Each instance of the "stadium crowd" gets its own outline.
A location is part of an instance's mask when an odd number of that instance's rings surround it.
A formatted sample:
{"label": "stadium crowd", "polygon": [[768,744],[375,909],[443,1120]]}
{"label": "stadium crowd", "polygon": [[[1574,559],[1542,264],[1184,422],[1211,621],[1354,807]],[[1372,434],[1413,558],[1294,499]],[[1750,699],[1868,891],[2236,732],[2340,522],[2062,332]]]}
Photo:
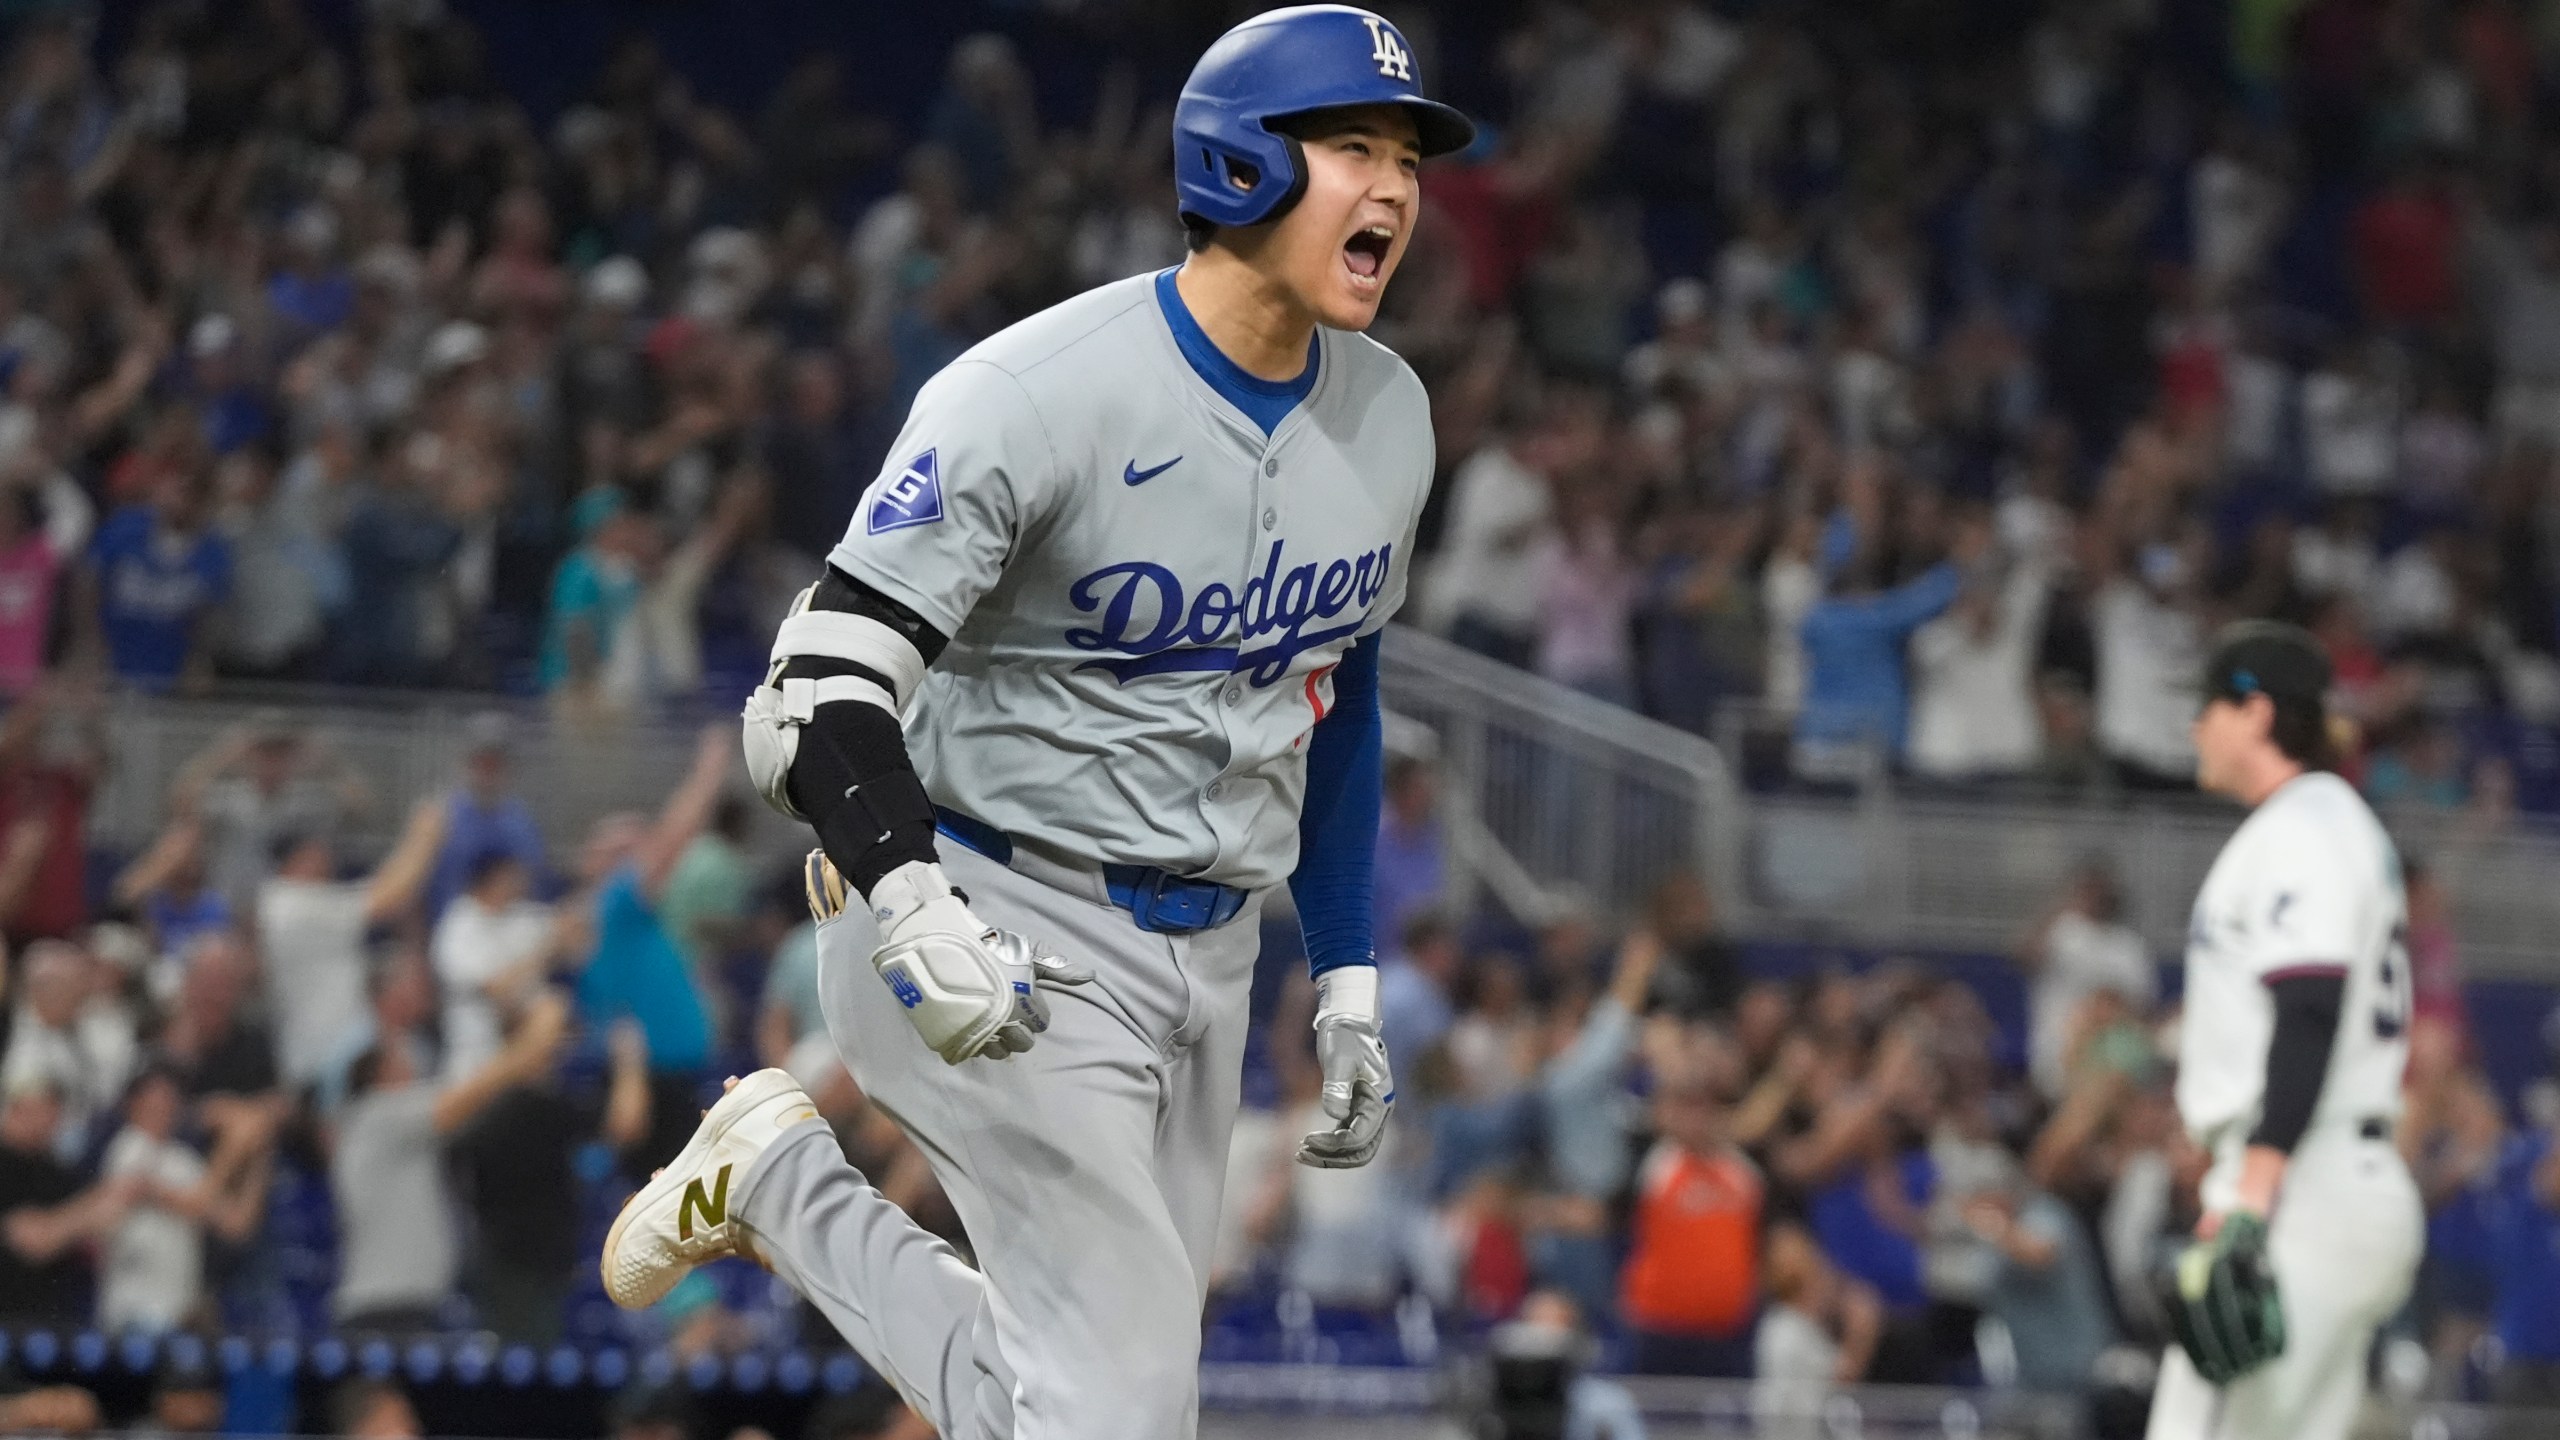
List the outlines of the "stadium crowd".
{"label": "stadium crowd", "polygon": [[[471,24],[438,3],[373,4],[342,34],[291,1],[141,7],[102,45],[89,7],[11,7],[0,101],[0,927],[9,938],[0,1077],[0,1325],[624,1335],[586,1281],[599,1213],[689,1129],[703,1082],[742,1063],[785,1063],[817,1085],[859,1163],[917,1215],[951,1226],[927,1168],[834,1068],[796,878],[750,847],[723,723],[675,792],[582,838],[539,832],[494,713],[437,794],[382,796],[288,710],[232,734],[180,772],[163,834],[133,856],[92,856],[85,835],[111,696],[255,680],[538,692],[565,726],[724,708],[869,481],[918,385],[981,334],[1088,284],[1179,260],[1154,75],[1118,68],[1073,115],[1040,113],[1037,47],[970,36],[914,125],[866,113],[846,59],[813,54],[749,111],[708,102],[646,38],[622,45],[570,106],[539,117],[495,84]],[[2560,7],[2514,0],[1802,5],[1625,0],[1400,14],[1489,138],[1427,176],[1428,214],[1379,331],[1432,385],[1441,462],[1417,617],[1472,648],[1760,754],[1772,782],[2039,786],[2093,797],[2180,786],[2200,639],[2229,615],[2300,618],[2329,646],[2370,794],[2501,828],[2560,811],[2560,174],[2551,163]],[[2158,1330],[2140,1279],[2195,1170],[2168,1104],[2156,965],[2093,871],[2020,944],[2030,1021],[2004,1035],[1975,991],[1916,963],[1778,974],[1679,883],[1632,930],[1451,911],[1426,759],[1397,765],[1379,853],[1390,1043],[1408,1080],[1386,1166],[1322,1175],[1282,1163],[1314,1083],[1300,1045],[1273,1040],[1236,1148],[1219,1320],[1299,1296],[1326,1315],[1427,1297],[1449,1323],[1589,1327],[1633,1367],[1742,1376],[1807,1393],[1844,1379],[1992,1379],[2078,1390]],[[2435,1207],[2427,1287],[2409,1324],[2451,1387],[2486,1353],[2503,1392],[2560,1401],[2559,1115],[2510,1113],[2466,1045],[2452,935],[2423,882],[2411,894],[2422,1008],[2404,1137]],[[724,1270],[641,1322],[644,1336],[711,1353],[769,1343],[799,1323],[758,1275]],[[1303,1036],[1309,997],[1277,934],[1262,1003],[1273,1037]],[[387,854],[343,854],[351,817],[408,807]],[[1097,42],[1153,12],[1128,3],[1053,21]]]}

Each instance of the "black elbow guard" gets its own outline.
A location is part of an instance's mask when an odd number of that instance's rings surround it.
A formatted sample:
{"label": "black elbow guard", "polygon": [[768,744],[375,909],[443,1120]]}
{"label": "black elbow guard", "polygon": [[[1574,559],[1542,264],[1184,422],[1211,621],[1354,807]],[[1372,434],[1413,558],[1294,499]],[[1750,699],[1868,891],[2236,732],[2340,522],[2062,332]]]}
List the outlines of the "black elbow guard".
{"label": "black elbow guard", "polygon": [[[804,728],[788,782],[793,805],[810,820],[831,863],[858,892],[867,895],[879,879],[906,862],[937,859],[932,806],[906,748],[898,718],[878,705],[851,699],[819,705]],[[810,608],[859,614],[905,635],[928,667],[943,652],[948,639],[908,607],[829,567],[811,597]],[[801,654],[788,660],[777,679],[818,679],[854,675],[891,690],[889,678],[857,662]]]}
{"label": "black elbow guard", "polygon": [[853,700],[820,706],[804,728],[789,778],[791,798],[802,814],[809,816],[823,850],[849,884],[866,897],[879,879],[907,862],[937,860],[933,806],[907,752],[897,719],[876,705]]}

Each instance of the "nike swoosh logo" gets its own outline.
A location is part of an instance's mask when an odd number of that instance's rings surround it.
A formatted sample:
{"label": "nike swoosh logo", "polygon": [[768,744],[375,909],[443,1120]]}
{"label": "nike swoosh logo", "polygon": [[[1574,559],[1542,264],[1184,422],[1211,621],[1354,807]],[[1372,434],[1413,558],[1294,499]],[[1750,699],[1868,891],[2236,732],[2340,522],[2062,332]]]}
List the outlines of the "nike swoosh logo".
{"label": "nike swoosh logo", "polygon": [[1124,481],[1127,485],[1134,486],[1141,484],[1180,463],[1183,456],[1177,455],[1173,459],[1151,468],[1141,471],[1136,467],[1134,459],[1129,461],[1124,472]]}

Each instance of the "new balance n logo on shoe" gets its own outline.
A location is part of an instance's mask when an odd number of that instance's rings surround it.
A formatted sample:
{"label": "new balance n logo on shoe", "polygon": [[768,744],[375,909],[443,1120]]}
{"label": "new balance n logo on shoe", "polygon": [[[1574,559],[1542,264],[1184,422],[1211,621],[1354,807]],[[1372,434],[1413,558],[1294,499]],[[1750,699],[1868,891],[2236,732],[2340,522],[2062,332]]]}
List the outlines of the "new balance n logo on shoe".
{"label": "new balance n logo on shoe", "polygon": [[726,1224],[726,1202],[732,1167],[724,1164],[717,1172],[712,1189],[707,1198],[699,1177],[688,1183],[679,1205],[678,1228],[680,1238],[685,1241],[693,1240],[695,1232],[695,1216],[699,1214],[705,1227],[716,1229]]}

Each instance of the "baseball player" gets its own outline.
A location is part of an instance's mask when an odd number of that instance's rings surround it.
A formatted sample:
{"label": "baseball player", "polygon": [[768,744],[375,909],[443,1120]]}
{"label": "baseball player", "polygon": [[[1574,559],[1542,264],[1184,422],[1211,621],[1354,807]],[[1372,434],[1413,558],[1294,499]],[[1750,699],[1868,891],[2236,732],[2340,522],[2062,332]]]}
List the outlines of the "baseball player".
{"label": "baseball player", "polygon": [[2252,808],[2209,872],[2191,917],[2176,1099],[2185,1126],[2211,1154],[2196,1241],[2179,1259],[2164,1299],[2178,1334],[2157,1382],[2147,1434],[2154,1440],[2319,1440],[2348,1435],[2364,1389],[2366,1355],[2377,1327],[2407,1299],[2423,1244],[2422,1203],[2394,1145],[2412,990],[2400,864],[2387,834],[2353,787],[2326,768],[2331,759],[2324,703],[2330,669],[2310,635],[2289,625],[2252,620],[2226,629],[2208,660],[2204,702],[2193,728],[2200,786]]}
{"label": "baseball player", "polygon": [[695,1264],[751,1252],[806,1295],[947,1440],[1169,1440],[1196,1427],[1199,1319],[1240,1077],[1260,905],[1285,880],[1303,921],[1319,994],[1315,1031],[1329,1128],[1305,1138],[1302,1163],[1357,1167],[1374,1155],[1395,1093],[1380,1029],[1368,910],[1380,791],[1379,632],[1400,603],[1434,456],[1425,390],[1398,357],[1363,337],[1417,222],[1419,162],[1469,143],[1469,121],[1423,96],[1410,47],[1392,24],[1360,9],[1320,4],[1262,14],[1214,43],[1181,92],[1172,136],[1186,263],[1098,288],[991,336],[928,383],[821,578],[779,630],[770,673],[744,718],[749,770],[770,803],[811,823],[823,1012],[850,1072],[925,1152],[968,1230],[978,1269],[913,1224],[851,1167],[797,1085],[774,1069],[735,1082],[682,1154],[622,1211],[602,1257],[608,1291],[622,1305],[652,1304]]}

